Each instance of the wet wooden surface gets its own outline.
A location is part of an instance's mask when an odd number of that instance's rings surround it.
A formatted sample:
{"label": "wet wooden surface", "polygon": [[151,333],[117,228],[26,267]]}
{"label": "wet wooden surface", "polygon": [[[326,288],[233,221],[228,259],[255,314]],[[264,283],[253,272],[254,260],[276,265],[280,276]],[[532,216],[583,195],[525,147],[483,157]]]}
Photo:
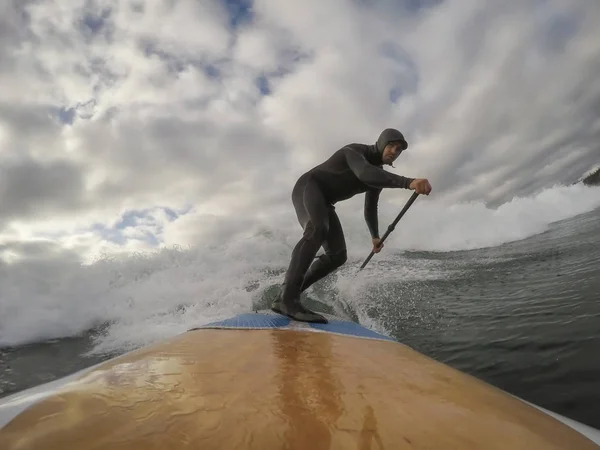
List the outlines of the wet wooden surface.
{"label": "wet wooden surface", "polygon": [[528,449],[599,449],[596,445],[565,425],[488,385],[434,361],[400,344],[313,332],[282,330],[206,330],[188,332],[168,342],[143,349],[107,363],[65,387],[57,394],[33,405],[0,430],[0,448],[4,450],[125,449],[153,450],[298,449],[324,450],[329,449],[462,449]]}

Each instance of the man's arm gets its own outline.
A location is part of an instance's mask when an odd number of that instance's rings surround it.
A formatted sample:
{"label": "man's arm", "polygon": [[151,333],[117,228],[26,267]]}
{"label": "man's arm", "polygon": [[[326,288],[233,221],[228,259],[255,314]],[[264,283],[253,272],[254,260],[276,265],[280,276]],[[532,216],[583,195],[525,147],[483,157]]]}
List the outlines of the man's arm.
{"label": "man's arm", "polygon": [[343,151],[349,167],[361,181],[373,188],[400,188],[409,189],[409,186],[413,179],[397,175],[386,171],[368,162],[364,156],[355,150],[349,147],[344,147]]}
{"label": "man's arm", "polygon": [[374,189],[366,192],[365,194],[364,213],[364,217],[368,227],[370,234],[373,239],[379,238],[378,221],[378,209],[377,211],[379,197],[382,189]]}

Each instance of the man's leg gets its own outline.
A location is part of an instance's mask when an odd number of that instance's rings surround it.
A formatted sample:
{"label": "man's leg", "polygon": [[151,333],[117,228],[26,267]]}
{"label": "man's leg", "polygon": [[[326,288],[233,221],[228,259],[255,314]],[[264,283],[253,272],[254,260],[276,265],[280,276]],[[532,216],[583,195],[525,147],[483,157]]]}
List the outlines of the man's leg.
{"label": "man's leg", "polygon": [[300,302],[301,287],[306,273],[317,252],[328,235],[329,227],[329,210],[328,205],[318,186],[315,182],[308,180],[302,190],[302,185],[295,187],[293,195],[293,200],[300,222],[304,229],[302,237],[293,249],[291,259],[282,288],[282,294],[273,304],[272,309],[295,319],[305,321],[326,323],[327,321],[324,317],[303,307]]}
{"label": "man's leg", "polygon": [[347,259],[347,252],[345,240],[342,227],[337,214],[333,208],[329,209],[329,229],[327,237],[322,245],[325,251],[324,255],[321,255],[312,263],[305,276],[301,287],[301,291],[305,290],[313,284],[334,271],[345,263]]}

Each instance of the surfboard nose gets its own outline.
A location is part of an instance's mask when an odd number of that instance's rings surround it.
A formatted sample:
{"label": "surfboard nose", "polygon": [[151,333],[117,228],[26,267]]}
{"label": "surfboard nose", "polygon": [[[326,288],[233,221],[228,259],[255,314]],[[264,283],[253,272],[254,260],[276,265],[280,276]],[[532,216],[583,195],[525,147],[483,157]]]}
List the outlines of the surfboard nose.
{"label": "surfboard nose", "polygon": [[417,448],[504,449],[599,449],[598,445],[571,427],[538,409],[481,381],[427,357],[389,338],[355,324],[330,317],[328,325],[295,322],[277,314],[255,313],[239,316],[192,330],[174,338],[109,360],[85,371],[46,393],[38,391],[29,400],[26,393],[5,399],[0,406],[0,414],[7,414],[22,401],[30,402],[9,419],[0,430],[0,448],[9,450],[34,449],[54,450],[61,449],[242,449],[412,449]]}

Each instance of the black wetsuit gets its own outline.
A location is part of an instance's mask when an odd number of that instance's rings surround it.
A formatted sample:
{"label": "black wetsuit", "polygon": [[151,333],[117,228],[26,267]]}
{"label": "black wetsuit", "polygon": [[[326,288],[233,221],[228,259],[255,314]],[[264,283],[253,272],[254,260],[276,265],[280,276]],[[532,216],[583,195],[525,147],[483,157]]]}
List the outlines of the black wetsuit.
{"label": "black wetsuit", "polygon": [[[302,175],[293,188],[292,199],[298,219],[304,230],[303,236],[294,248],[283,286],[282,297],[283,301],[298,301],[301,292],[345,263],[347,259],[347,253],[345,240],[341,225],[334,206],[337,202],[348,199],[359,193],[365,193],[364,214],[372,238],[379,238],[377,207],[380,193],[383,188],[408,188],[413,179],[399,176],[382,169],[382,150],[389,141],[396,140],[402,135],[395,130],[385,130],[375,145],[349,144],[335,152],[329,159]],[[313,262],[318,250],[322,246],[326,252]]]}

